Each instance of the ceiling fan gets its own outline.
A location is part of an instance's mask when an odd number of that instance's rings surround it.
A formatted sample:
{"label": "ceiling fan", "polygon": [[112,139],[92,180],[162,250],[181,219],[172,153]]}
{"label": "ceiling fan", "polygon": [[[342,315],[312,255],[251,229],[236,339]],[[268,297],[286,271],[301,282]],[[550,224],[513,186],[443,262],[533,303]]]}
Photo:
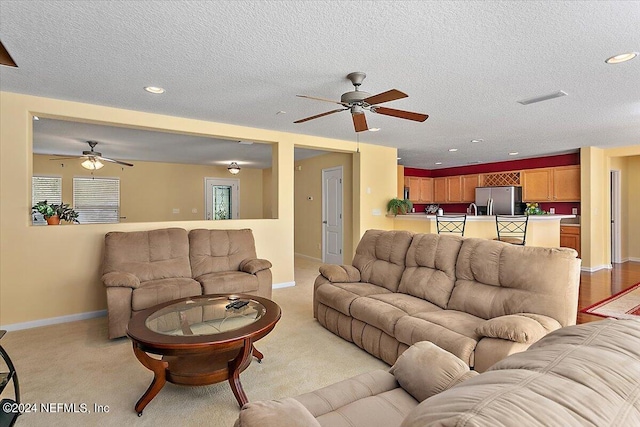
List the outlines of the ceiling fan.
{"label": "ceiling fan", "polygon": [[84,150],[81,156],[65,157],[58,157],[49,160],[73,159],[80,158],[86,158],[80,165],[86,169],[95,170],[102,168],[104,165],[102,161],[114,163],[119,164],[124,166],[133,167],[133,164],[121,161],[108,158],[102,156],[102,153],[95,151],[94,150],[98,143],[97,141],[86,141],[90,147],[90,150]]}
{"label": "ceiling fan", "polygon": [[419,122],[423,122],[430,116],[423,114],[377,106],[379,104],[407,97],[408,95],[398,90],[394,89],[375,95],[359,90],[360,85],[366,76],[365,72],[352,72],[346,76],[351,81],[356,90],[343,93],[340,102],[326,99],[303,95],[296,95],[299,97],[339,104],[344,107],[295,121],[294,123],[302,123],[307,121],[343,111],[350,110],[356,133],[368,130],[366,119],[364,112],[367,110],[376,113]]}

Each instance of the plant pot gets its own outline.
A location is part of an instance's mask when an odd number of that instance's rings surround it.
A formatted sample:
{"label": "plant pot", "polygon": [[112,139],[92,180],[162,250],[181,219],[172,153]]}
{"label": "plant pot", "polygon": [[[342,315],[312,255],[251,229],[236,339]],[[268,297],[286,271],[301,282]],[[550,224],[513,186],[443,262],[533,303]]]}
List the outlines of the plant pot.
{"label": "plant pot", "polygon": [[50,225],[59,225],[60,223],[60,217],[57,215],[56,215],[46,218],[47,224]]}

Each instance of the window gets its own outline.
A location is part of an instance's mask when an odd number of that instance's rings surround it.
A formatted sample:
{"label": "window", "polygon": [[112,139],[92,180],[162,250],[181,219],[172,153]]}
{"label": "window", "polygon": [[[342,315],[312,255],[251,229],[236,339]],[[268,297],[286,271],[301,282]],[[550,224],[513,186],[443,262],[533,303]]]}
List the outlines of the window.
{"label": "window", "polygon": [[120,187],[119,178],[73,178],[73,207],[79,214],[78,220],[81,224],[96,223],[119,223]]}
{"label": "window", "polygon": [[[62,177],[42,176],[32,176],[32,206],[41,201],[46,201],[51,204],[62,204]],[[45,225],[46,221],[41,213],[34,212],[32,216],[32,221],[33,225]]]}

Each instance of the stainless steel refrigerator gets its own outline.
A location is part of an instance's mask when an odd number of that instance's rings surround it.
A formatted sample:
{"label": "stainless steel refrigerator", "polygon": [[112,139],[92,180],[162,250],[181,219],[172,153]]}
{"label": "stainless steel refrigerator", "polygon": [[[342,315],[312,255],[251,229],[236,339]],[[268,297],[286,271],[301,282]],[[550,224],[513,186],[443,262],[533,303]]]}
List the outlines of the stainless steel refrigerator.
{"label": "stainless steel refrigerator", "polygon": [[[498,186],[496,187],[477,187],[475,190],[475,202],[478,208],[479,215],[516,215],[524,213],[524,205],[522,202],[522,187],[514,186]],[[491,207],[493,208],[491,212]]]}

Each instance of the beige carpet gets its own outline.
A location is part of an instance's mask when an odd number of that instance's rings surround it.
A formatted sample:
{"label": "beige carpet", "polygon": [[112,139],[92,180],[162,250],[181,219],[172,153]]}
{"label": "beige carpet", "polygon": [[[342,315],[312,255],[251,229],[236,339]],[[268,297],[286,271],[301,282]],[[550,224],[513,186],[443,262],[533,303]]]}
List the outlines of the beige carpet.
{"label": "beige carpet", "polygon": [[[134,355],[128,337],[112,341],[107,340],[106,318],[94,319],[7,333],[1,341],[17,368],[24,403],[49,403],[86,404],[91,413],[32,413],[19,416],[16,426],[202,426],[232,426],[240,410],[227,382],[201,387],[187,387],[167,384],[146,408],[142,417],[138,418],[133,406],[152,381],[153,374],[141,365]],[[274,290],[273,299],[282,307],[282,318],[271,333],[255,345],[266,356],[262,364],[253,363],[241,375],[241,380],[250,401],[290,397],[378,368],[387,369],[388,365],[327,331],[316,322],[312,314],[312,290],[319,264],[302,258],[296,258],[295,287]],[[94,413],[94,404],[108,406],[109,413]],[[3,397],[13,395],[10,386],[3,392]]]}

